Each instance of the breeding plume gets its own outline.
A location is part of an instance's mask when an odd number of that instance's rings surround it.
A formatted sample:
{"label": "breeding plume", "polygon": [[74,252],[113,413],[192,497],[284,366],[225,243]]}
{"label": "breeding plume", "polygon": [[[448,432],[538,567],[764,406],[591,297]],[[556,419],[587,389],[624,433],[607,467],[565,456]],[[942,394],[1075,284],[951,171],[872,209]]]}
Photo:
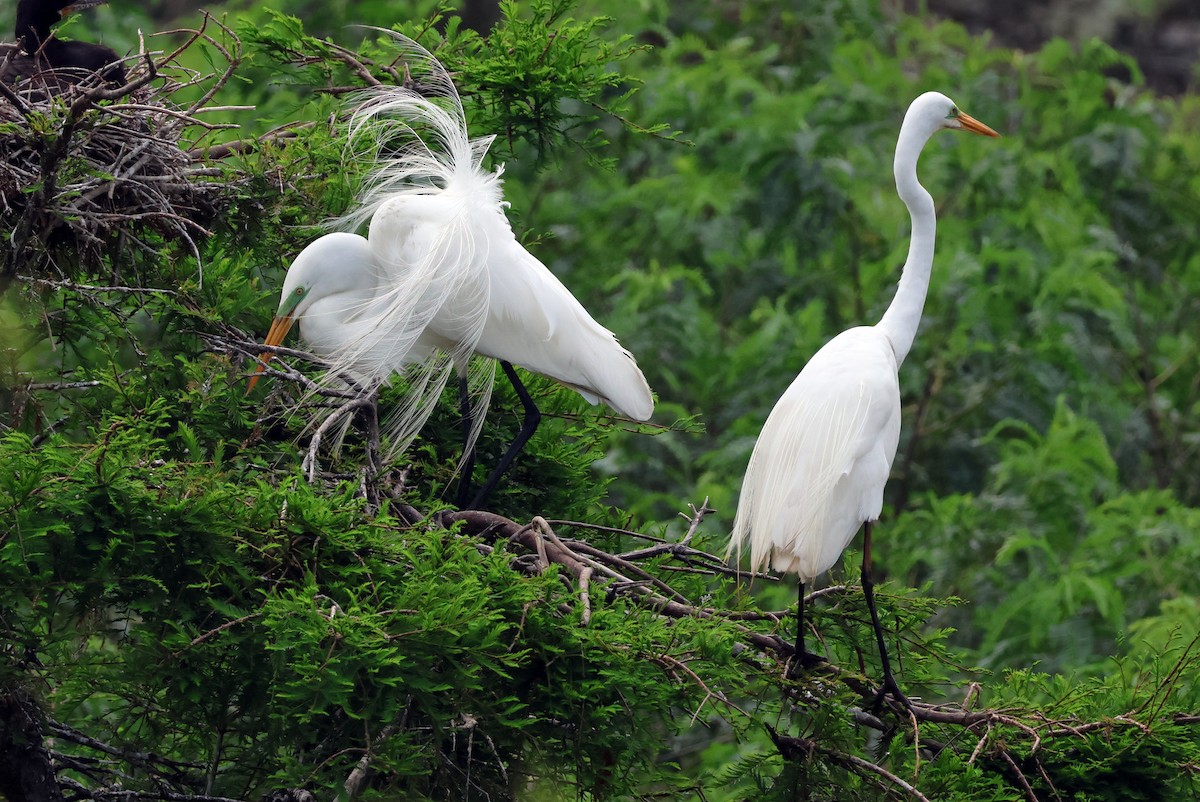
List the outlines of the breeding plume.
{"label": "breeding plume", "polygon": [[880,650],[885,689],[904,699],[891,673],[874,600],[871,577],[871,527],[882,511],[884,489],[897,448],[901,422],[898,370],[913,344],[925,301],[933,261],[936,223],[934,201],[916,178],[918,157],[929,138],[940,129],[961,130],[994,137],[996,132],[964,113],[946,96],[931,91],[918,97],[909,107],[900,130],[893,166],[898,193],[910,212],[912,232],[908,254],[894,299],[877,325],[852,328],[830,340],[810,360],[771,411],[753,451],[744,481],[729,548],[731,552],[749,545],[751,568],[797,573],[800,581],[796,667],[812,657],[804,652],[804,585],[834,565],[859,528],[864,527],[862,583]]}
{"label": "breeding plume", "polygon": [[102,45],[78,41],[64,41],[53,35],[52,26],[60,19],[74,12],[103,4],[108,0],[20,0],[17,6],[15,32],[19,45],[19,52],[0,52],[0,59],[8,59],[2,79],[9,84],[19,78],[27,78],[48,69],[62,70],[75,69],[78,79],[99,71],[107,81],[125,83],[126,72],[116,52]]}
{"label": "breeding plume", "polygon": [[411,392],[391,423],[393,455],[405,448],[427,420],[452,370],[460,376],[466,426],[464,489],[470,477],[470,455],[486,411],[495,374],[494,364],[472,356],[498,359],[525,406],[525,426],[472,504],[478,505],[535,429],[540,415],[510,365],[515,364],[563,383],[593,403],[602,403],[635,420],[648,420],[654,408],[650,390],[632,355],[620,346],[614,334],[596,322],[556,277],[517,241],[504,212],[501,171],[485,171],[482,162],[493,137],[470,139],[459,95],[441,64],[415,43],[393,34],[406,49],[410,68],[424,93],[402,86],[377,86],[362,95],[350,119],[351,141],[367,143],[378,164],[355,208],[336,224],[352,231],[369,221],[367,237],[345,232],[327,234],[305,247],[287,273],[277,314],[265,343],[278,346],[295,320],[310,348],[333,365],[329,375],[351,374],[367,387],[404,372]]}

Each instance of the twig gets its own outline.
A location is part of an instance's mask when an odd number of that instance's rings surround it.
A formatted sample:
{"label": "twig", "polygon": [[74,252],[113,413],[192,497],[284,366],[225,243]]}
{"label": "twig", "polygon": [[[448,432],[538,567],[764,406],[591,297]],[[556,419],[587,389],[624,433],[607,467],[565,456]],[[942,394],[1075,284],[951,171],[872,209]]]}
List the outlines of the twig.
{"label": "twig", "polygon": [[81,389],[99,386],[103,383],[95,379],[90,381],[62,382],[44,382],[32,383],[25,385],[26,391],[61,391],[71,389]]}
{"label": "twig", "polygon": [[394,724],[388,724],[382,728],[347,778],[343,786],[346,793],[347,802],[351,802],[358,796],[369,777],[371,760],[373,756],[372,749],[376,748],[398,731],[399,727]]}
{"label": "twig", "polygon": [[999,753],[1011,770],[1015,778],[1025,793],[1027,799],[1031,802],[1039,802],[1038,798],[1034,792],[1026,777],[1016,764],[1007,750],[1003,750]]}
{"label": "twig", "polygon": [[855,755],[841,752],[825,746],[812,739],[781,735],[769,725],[765,725],[769,734],[784,758],[790,760],[802,760],[813,754],[820,754],[849,769],[872,774],[901,789],[911,797],[922,802],[930,802],[928,798],[911,784],[880,766]]}
{"label": "twig", "polygon": [[28,283],[32,283],[79,292],[121,292],[135,294],[147,294],[177,296],[177,292],[166,288],[140,287],[113,285],[109,286],[81,284],[71,281],[52,280],[33,276],[19,275],[19,279]]}
{"label": "twig", "polygon": [[[262,613],[252,613],[233,620],[228,621],[198,636],[191,641],[186,648],[192,648],[202,643],[226,630],[238,625],[254,619],[260,617]],[[177,658],[181,656],[184,650],[180,650],[171,655]]]}
{"label": "twig", "polygon": [[368,396],[360,396],[352,398],[333,410],[321,423],[313,433],[306,455],[301,466],[310,484],[315,481],[317,462],[317,453],[323,437],[337,423],[354,411],[367,408],[375,403],[375,396],[373,392]]}
{"label": "twig", "polygon": [[[709,498],[706,496],[699,509],[694,505],[689,503],[689,507],[692,511],[692,515],[689,520],[689,527],[680,544],[687,547],[703,519],[709,514],[716,511],[708,506]],[[680,512],[681,517],[689,517]]]}
{"label": "twig", "polygon": [[581,605],[582,610],[581,617],[581,627],[587,627],[590,622],[591,616],[590,581],[593,571],[592,567],[587,567],[582,570],[578,579]]}
{"label": "twig", "polygon": [[184,769],[204,769],[202,764],[172,760],[152,753],[115,747],[85,734],[68,725],[48,719],[47,726],[57,737],[65,741],[89,748],[96,751],[116,757],[134,766],[152,768],[156,766],[167,767],[177,772]]}
{"label": "twig", "polygon": [[630,530],[569,520],[557,519],[547,519],[550,524],[556,526],[566,526],[639,538],[658,543],[669,543],[666,539]]}

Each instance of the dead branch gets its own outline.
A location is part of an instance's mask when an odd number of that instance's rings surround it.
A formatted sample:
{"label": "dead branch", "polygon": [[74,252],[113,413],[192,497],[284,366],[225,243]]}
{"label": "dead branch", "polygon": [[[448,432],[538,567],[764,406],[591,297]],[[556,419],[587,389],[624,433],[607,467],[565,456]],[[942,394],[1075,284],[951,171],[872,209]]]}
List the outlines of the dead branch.
{"label": "dead branch", "polygon": [[[482,511],[467,510],[440,514],[438,521],[445,527],[461,520],[467,533],[493,542],[501,538],[517,543],[532,552],[545,555],[546,563],[561,565],[577,581],[585,568],[598,566],[610,582],[610,593],[628,593],[644,605],[672,618],[725,618],[724,611],[713,608],[697,607],[666,596],[650,588],[653,583],[641,578],[633,579],[617,570],[629,564],[616,555],[609,555],[581,541],[564,541],[555,536],[551,539],[542,535],[534,525],[522,526],[502,516]],[[738,625],[750,645],[762,651],[775,653],[784,659],[794,653],[794,645],[776,636],[763,634]],[[707,555],[712,561],[720,562],[714,555]]]}
{"label": "dead branch", "polygon": [[321,421],[314,430],[304,459],[302,463],[302,470],[306,475],[308,480],[311,484],[316,479],[318,453],[323,437],[331,431],[336,424],[348,425],[352,414],[359,410],[373,408],[376,402],[376,396],[374,392],[368,394],[353,397],[337,407]]}
{"label": "dead branch", "polygon": [[[630,554],[611,554],[581,540],[559,537],[547,519],[537,518],[525,526],[493,513],[478,511],[444,512],[434,519],[445,527],[461,522],[464,533],[492,543],[504,539],[538,556],[535,562],[513,561],[522,570],[541,571],[553,563],[572,576],[584,595],[596,583],[608,584],[608,599],[620,593],[667,618],[723,619],[732,623],[741,620],[781,620],[786,611],[742,617],[731,612],[693,604],[660,579],[627,560]],[[1101,721],[1052,719],[1037,711],[994,709],[971,710],[975,698],[969,693],[962,704],[932,703],[913,698],[910,709],[888,698],[885,707],[891,722],[855,709],[853,718],[858,724],[889,735],[899,727],[908,727],[916,750],[924,743],[940,751],[948,746],[920,735],[920,725],[951,726],[978,735],[967,742],[970,764],[984,754],[1011,762],[1011,751],[1016,745],[1035,756],[1046,739],[1084,737],[1088,732],[1132,728],[1147,734],[1149,727],[1136,710]],[[860,774],[869,774],[915,799],[926,799],[914,786],[873,763],[805,740],[772,734],[786,758],[817,753],[834,763]],[[733,623],[746,645],[766,660],[763,667],[780,666],[794,653],[794,645],[778,636],[762,633],[742,624]],[[652,546],[655,555],[704,564],[713,576],[720,574],[718,557],[697,551],[685,543],[696,530],[693,526],[680,542]],[[874,700],[878,690],[860,674],[827,664],[810,674],[817,681],[831,680],[842,683],[865,700]],[[1026,777],[1018,771],[1014,776],[1029,799],[1036,799]],[[1172,722],[1180,725],[1200,723],[1200,715],[1178,715]],[[814,592],[809,598],[847,590],[846,586],[837,585]],[[797,684],[786,691],[798,702],[804,701],[803,687]],[[707,505],[692,508],[691,522],[703,517]],[[992,737],[999,727],[1007,732],[1002,739]],[[671,671],[688,674],[672,663]],[[590,599],[583,608],[590,616]],[[705,688],[703,681],[696,678],[697,687]]]}
{"label": "dead branch", "polygon": [[190,157],[213,161],[223,159],[231,155],[243,155],[258,149],[265,143],[271,143],[296,138],[300,131],[313,127],[314,123],[310,122],[302,123],[289,123],[255,138],[239,140],[200,148],[194,148],[187,153]]}

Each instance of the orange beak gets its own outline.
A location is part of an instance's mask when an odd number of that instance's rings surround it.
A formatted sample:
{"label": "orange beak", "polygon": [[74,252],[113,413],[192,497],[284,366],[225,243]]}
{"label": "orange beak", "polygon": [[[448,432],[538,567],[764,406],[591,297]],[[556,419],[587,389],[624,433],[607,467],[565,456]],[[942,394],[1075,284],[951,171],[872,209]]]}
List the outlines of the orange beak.
{"label": "orange beak", "polygon": [[965,113],[960,112],[956,118],[961,124],[963,130],[990,137],[999,137],[1000,135],[993,129]]}
{"label": "orange beak", "polygon": [[[276,346],[280,345],[293,325],[295,318],[290,315],[275,317],[264,342],[268,346]],[[250,379],[247,389],[247,395],[251,392],[261,377],[262,373],[273,355],[271,352],[262,352],[255,373]]]}

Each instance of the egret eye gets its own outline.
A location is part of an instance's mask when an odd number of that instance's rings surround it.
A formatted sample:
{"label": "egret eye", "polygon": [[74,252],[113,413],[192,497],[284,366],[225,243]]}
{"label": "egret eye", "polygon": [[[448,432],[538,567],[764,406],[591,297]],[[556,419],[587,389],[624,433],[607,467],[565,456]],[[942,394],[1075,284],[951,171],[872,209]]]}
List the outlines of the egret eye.
{"label": "egret eye", "polygon": [[956,106],[951,106],[950,112],[947,116],[947,118],[957,118],[960,114],[960,113]]}
{"label": "egret eye", "polygon": [[302,286],[301,287],[297,287],[294,293],[297,297],[303,296],[305,292],[305,288]]}

